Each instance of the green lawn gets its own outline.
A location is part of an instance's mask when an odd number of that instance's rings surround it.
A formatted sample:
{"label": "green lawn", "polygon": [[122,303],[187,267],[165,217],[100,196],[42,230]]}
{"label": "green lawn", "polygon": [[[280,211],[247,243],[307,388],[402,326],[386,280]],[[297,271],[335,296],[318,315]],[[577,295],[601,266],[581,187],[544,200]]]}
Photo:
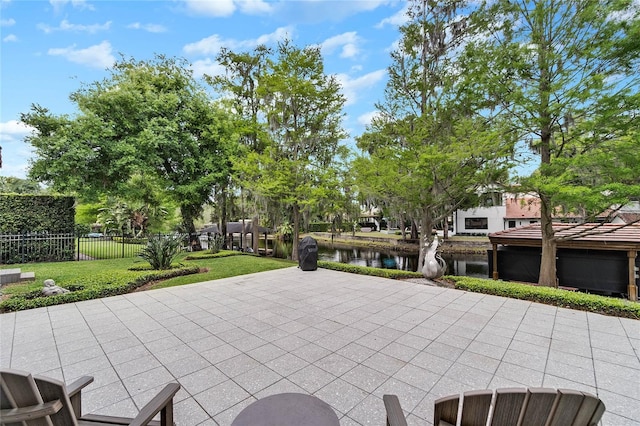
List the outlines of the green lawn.
{"label": "green lawn", "polygon": [[213,280],[235,276],[243,275],[288,267],[297,265],[296,262],[279,259],[246,255],[240,255],[208,259],[188,260],[183,263],[193,265],[208,269],[209,271],[193,275],[187,275],[164,280],[154,285],[152,288],[162,288]]}
{"label": "green lawn", "polygon": [[[143,285],[148,285],[148,288],[160,288],[194,283],[294,266],[296,262],[234,253],[223,253],[231,256],[203,259],[186,260],[186,253],[179,256],[174,263],[179,264],[178,268],[167,271],[154,271],[147,269],[148,263],[137,257],[119,259],[21,264],[17,265],[3,265],[0,269],[21,268],[23,272],[34,271],[37,279],[33,282],[9,285],[2,289],[3,299],[0,305],[0,310],[7,311],[25,309],[61,303],[67,303],[129,292]],[[52,279],[61,287],[71,289],[71,293],[44,298],[40,294],[45,279]],[[199,270],[206,272],[195,273]]]}
{"label": "green lawn", "polygon": [[125,257],[131,258],[136,256],[146,246],[142,244],[126,244],[109,240],[86,238],[76,239],[76,249],[80,248],[80,253],[91,258],[100,259],[113,259]]}

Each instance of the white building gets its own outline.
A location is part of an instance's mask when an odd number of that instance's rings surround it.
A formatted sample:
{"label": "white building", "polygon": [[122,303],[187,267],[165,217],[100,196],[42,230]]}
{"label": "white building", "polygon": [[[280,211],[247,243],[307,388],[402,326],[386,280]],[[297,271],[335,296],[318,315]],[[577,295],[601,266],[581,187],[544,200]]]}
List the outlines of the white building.
{"label": "white building", "polygon": [[463,210],[457,210],[454,214],[454,228],[453,233],[459,235],[487,235],[491,233],[540,222],[540,201],[536,196],[527,195],[502,194],[499,205],[484,207],[479,207]]}

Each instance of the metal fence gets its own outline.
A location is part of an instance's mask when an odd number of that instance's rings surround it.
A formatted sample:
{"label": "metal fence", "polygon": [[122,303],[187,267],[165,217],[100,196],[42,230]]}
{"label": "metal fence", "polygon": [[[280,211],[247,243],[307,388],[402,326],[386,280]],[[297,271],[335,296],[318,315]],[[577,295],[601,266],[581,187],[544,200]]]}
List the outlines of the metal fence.
{"label": "metal fence", "polygon": [[[94,233],[79,236],[72,233],[55,234],[46,232],[39,233],[7,234],[0,234],[0,264],[7,264],[36,262],[109,259],[133,257],[137,256],[144,248],[148,242],[148,238],[132,238],[121,235],[112,235],[106,236],[102,234]],[[212,234],[199,234],[193,235],[199,239],[202,248],[207,249],[211,245],[213,238]],[[189,239],[186,235],[183,249],[190,250]]]}
{"label": "metal fence", "polygon": [[21,234],[0,234],[0,264],[23,263],[41,261],[57,261],[72,260],[75,252],[75,236],[71,233],[60,234],[38,233],[25,233]]}

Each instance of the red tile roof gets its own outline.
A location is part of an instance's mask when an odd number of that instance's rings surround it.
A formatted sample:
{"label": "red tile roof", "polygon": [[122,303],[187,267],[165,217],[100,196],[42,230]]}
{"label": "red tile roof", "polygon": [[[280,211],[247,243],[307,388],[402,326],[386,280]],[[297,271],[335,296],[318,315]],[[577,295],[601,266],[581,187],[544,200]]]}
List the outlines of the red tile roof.
{"label": "red tile roof", "polygon": [[506,208],[506,212],[505,219],[540,219],[540,199],[536,197],[510,197],[505,200]]}

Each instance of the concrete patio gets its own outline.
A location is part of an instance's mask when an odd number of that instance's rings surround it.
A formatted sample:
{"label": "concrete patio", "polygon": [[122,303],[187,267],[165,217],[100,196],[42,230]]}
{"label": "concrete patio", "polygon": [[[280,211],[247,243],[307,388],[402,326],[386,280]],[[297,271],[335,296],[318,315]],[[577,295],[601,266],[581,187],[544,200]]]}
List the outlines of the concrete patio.
{"label": "concrete patio", "polygon": [[324,270],[305,272],[293,267],[269,272],[40,309],[0,315],[0,365],[47,375],[69,382],[84,374],[96,376],[84,395],[84,412],[131,416],[165,384],[177,380],[182,386],[175,401],[177,425],[229,425],[240,410],[256,399],[279,392],[302,392],[316,395],[334,408],[343,425],[385,425],[383,393],[397,393],[411,425],[431,424],[435,398],[472,389],[533,386],[574,388],[597,394],[608,407],[601,423],[612,426],[640,425],[640,321],[610,317],[527,302],[405,282]]}

